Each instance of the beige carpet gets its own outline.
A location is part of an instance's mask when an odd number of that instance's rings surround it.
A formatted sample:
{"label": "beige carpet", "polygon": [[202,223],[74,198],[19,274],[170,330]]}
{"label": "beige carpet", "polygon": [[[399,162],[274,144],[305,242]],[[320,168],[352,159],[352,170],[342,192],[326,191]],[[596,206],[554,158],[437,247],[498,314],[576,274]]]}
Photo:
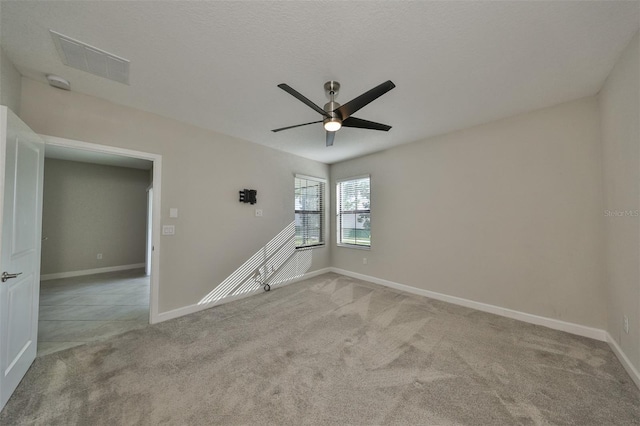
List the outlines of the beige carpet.
{"label": "beige carpet", "polygon": [[178,319],[123,334],[106,341],[73,348],[37,359],[0,416],[0,424],[84,425],[315,424],[526,425],[640,425],[640,393],[608,347],[604,343],[388,289],[335,274],[328,274]]}

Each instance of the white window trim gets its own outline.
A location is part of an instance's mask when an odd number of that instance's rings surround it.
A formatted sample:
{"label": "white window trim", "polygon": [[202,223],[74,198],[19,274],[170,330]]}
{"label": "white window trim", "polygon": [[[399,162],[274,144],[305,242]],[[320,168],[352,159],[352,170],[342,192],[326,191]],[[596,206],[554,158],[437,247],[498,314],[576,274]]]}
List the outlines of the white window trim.
{"label": "white window trim", "polygon": [[[313,180],[324,184],[323,215],[323,227],[322,231],[323,239],[322,243],[310,246],[295,247],[295,250],[307,250],[321,248],[325,247],[327,245],[328,237],[328,229],[330,226],[329,216],[330,202],[328,202],[330,195],[330,191],[327,179],[314,176],[295,173],[294,178]],[[295,205],[294,207],[294,216],[295,214]]]}
{"label": "white window trim", "polygon": [[337,242],[336,246],[340,248],[346,248],[359,250],[370,251],[371,249],[371,245],[367,246],[358,245],[348,244],[341,243]]}
{"label": "white window trim", "polygon": [[343,178],[337,179],[336,180],[335,182],[337,186],[337,184],[342,182],[355,180],[367,178],[371,179],[371,175],[369,174],[365,174],[356,176],[350,177]]}
{"label": "white window trim", "polygon": [[372,190],[371,189],[371,174],[364,174],[355,176],[337,179],[335,180],[336,202],[335,222],[336,232],[335,231],[336,239],[336,246],[342,248],[347,248],[359,250],[370,251],[373,245],[371,242],[368,246],[340,243],[340,230],[339,219],[340,213],[339,211],[340,201],[338,198],[339,194],[337,188],[338,184],[343,182],[367,178],[370,180],[370,189],[369,196],[371,201]]}
{"label": "white window trim", "polygon": [[324,183],[326,186],[327,182],[327,179],[308,175],[299,174],[295,174],[294,177],[296,178],[313,180]]}

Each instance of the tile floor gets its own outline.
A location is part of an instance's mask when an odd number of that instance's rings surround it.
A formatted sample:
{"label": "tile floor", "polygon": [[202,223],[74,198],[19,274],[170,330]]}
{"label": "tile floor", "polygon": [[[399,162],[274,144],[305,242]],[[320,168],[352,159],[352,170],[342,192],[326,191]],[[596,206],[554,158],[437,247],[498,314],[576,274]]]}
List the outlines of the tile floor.
{"label": "tile floor", "polygon": [[150,279],[144,273],[143,268],[102,274],[45,281],[41,282],[38,339],[38,357],[92,341],[100,340],[129,330],[146,326],[149,318],[149,301]]}

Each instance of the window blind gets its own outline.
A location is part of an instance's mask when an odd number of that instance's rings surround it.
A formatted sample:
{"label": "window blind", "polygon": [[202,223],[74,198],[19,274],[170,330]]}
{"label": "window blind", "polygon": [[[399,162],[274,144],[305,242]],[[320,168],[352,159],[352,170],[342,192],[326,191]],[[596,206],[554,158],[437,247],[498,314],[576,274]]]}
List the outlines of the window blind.
{"label": "window blind", "polygon": [[322,179],[298,175],[295,176],[295,194],[294,198],[295,206],[295,240],[296,248],[319,246],[325,243],[324,238],[325,214],[324,216],[325,196],[325,190],[326,182]]}
{"label": "window blind", "polygon": [[340,181],[337,184],[337,211],[338,244],[343,245],[348,245],[370,247],[371,243],[370,178],[371,177],[367,176]]}

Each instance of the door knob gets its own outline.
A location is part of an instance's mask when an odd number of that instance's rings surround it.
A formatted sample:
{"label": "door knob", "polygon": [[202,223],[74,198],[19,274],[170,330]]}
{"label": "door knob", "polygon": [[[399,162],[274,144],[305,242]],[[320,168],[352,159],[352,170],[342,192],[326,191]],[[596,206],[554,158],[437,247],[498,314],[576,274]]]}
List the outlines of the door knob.
{"label": "door knob", "polygon": [[0,278],[1,282],[5,282],[10,279],[15,278],[20,275],[22,274],[22,272],[18,273],[7,273],[6,271],[4,272],[3,272]]}

